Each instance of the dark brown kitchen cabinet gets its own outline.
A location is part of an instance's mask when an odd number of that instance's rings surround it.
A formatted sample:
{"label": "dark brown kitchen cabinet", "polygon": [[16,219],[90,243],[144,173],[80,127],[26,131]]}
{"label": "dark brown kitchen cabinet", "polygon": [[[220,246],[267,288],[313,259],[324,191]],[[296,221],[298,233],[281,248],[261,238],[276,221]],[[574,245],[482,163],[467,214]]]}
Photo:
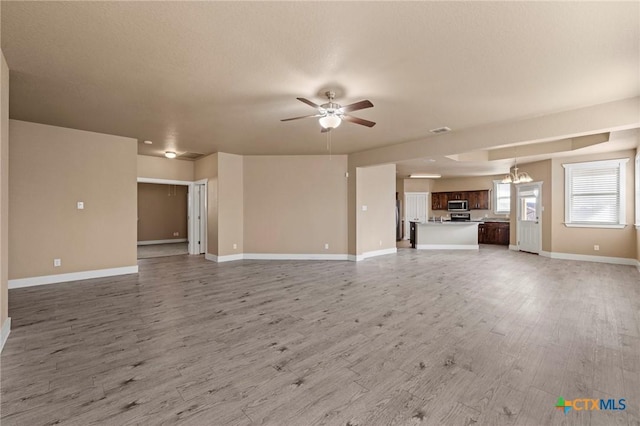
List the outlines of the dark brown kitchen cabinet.
{"label": "dark brown kitchen cabinet", "polygon": [[432,193],[432,201],[431,210],[447,210],[447,204],[449,200],[469,200],[469,210],[489,210],[490,206],[489,205],[489,190],[481,190],[477,191],[468,191],[446,192],[436,192]]}
{"label": "dark brown kitchen cabinet", "polygon": [[486,222],[478,226],[478,242],[481,244],[486,244],[509,245],[510,239],[510,224],[505,222]]}
{"label": "dark brown kitchen cabinet", "polygon": [[478,243],[481,244],[485,244],[486,242],[486,226],[484,223],[480,223],[478,227]]}
{"label": "dark brown kitchen cabinet", "polygon": [[434,210],[447,210],[447,206],[448,198],[447,193],[442,192],[440,193],[432,193],[432,205],[431,209]]}
{"label": "dark brown kitchen cabinet", "polygon": [[469,210],[489,210],[490,206],[489,205],[489,190],[483,190],[481,191],[471,191],[467,192],[469,204]]}

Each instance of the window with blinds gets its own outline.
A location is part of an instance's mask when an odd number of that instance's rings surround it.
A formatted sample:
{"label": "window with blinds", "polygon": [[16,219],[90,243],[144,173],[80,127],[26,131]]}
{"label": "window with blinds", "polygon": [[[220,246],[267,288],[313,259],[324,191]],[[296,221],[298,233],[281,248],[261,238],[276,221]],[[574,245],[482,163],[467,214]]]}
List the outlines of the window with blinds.
{"label": "window with blinds", "polygon": [[625,166],[629,159],[598,161],[585,163],[563,164],[565,171],[565,225],[570,226],[617,227],[622,227],[626,224],[625,211]]}
{"label": "window with blinds", "polygon": [[493,181],[494,191],[493,190],[494,198],[494,213],[499,214],[510,214],[511,184],[509,183],[503,183],[499,180]]}

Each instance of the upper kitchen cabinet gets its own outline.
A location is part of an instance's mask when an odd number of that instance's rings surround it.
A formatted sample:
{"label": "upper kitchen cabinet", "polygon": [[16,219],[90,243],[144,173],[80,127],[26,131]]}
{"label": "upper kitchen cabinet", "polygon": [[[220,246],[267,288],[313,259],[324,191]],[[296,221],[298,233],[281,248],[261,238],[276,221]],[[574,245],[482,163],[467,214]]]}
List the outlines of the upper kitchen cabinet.
{"label": "upper kitchen cabinet", "polygon": [[489,205],[489,201],[490,199],[488,190],[482,190],[480,191],[470,191],[466,194],[468,194],[469,208],[472,210],[476,209],[477,210],[489,210],[490,206]]}
{"label": "upper kitchen cabinet", "polygon": [[490,198],[489,194],[489,190],[481,190],[477,191],[467,191],[445,192],[436,192],[432,193],[432,203],[431,210],[447,210],[447,204],[449,200],[469,200],[469,210],[490,210],[489,202]]}
{"label": "upper kitchen cabinet", "polygon": [[439,193],[432,193],[432,203],[431,210],[447,210],[447,205],[448,199],[447,195],[448,193],[441,192]]}

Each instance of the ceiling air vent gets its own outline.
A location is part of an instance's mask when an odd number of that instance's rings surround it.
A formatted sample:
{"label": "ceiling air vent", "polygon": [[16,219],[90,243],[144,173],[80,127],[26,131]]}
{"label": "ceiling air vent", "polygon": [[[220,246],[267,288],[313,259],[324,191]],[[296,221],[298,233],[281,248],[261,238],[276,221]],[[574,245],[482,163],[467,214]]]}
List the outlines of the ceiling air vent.
{"label": "ceiling air vent", "polygon": [[439,127],[441,128],[437,128],[429,130],[431,133],[435,134],[439,134],[449,132],[452,130],[448,127]]}
{"label": "ceiling air vent", "polygon": [[202,156],[203,156],[203,154],[190,152],[185,152],[180,154],[179,154],[177,158],[187,160],[194,160]]}

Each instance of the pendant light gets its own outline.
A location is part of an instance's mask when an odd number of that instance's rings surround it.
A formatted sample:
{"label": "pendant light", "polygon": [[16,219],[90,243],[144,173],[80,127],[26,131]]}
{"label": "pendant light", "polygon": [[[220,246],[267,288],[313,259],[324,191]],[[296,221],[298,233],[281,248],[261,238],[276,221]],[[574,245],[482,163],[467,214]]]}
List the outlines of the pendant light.
{"label": "pendant light", "polygon": [[503,178],[502,183],[511,183],[516,184],[523,183],[532,182],[533,180],[529,174],[525,172],[518,173],[517,161],[517,157],[514,157],[515,163],[513,172],[509,173]]}

